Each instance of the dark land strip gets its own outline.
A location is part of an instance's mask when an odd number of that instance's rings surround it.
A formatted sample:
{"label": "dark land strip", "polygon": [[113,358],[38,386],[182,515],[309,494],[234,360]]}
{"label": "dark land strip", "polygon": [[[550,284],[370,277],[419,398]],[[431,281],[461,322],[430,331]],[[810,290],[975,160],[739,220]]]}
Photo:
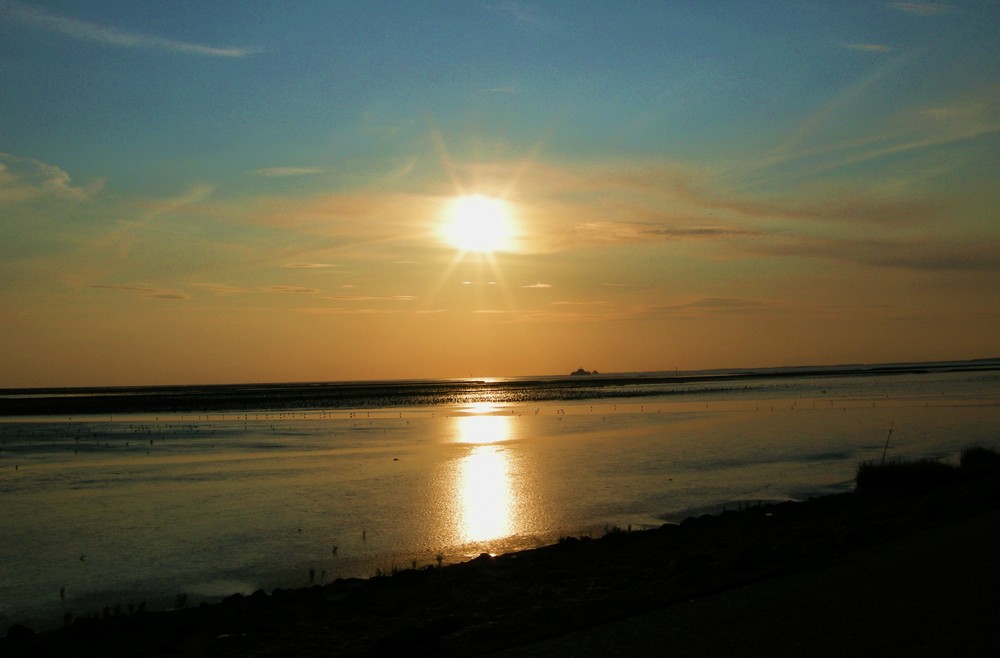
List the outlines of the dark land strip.
{"label": "dark land strip", "polygon": [[189,386],[160,386],[0,389],[0,416],[70,416],[133,413],[149,414],[164,413],[262,413],[286,411],[377,408],[460,404],[475,401],[513,403],[624,399],[650,395],[667,396],[691,393],[728,393],[756,382],[824,377],[835,378],[966,372],[1000,371],[1000,359],[981,359],[961,362],[782,368],[666,374],[658,373],[552,378],[529,378],[494,381],[458,380],[225,384]]}

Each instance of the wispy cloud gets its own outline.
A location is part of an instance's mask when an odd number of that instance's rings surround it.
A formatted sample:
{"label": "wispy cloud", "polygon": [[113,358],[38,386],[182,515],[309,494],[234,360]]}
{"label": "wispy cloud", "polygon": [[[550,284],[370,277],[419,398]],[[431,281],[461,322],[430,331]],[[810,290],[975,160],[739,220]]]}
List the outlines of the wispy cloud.
{"label": "wispy cloud", "polygon": [[731,239],[759,235],[757,230],[723,227],[705,227],[681,228],[647,223],[606,221],[604,222],[590,222],[576,225],[573,230],[580,236],[588,240],[603,242],[637,242],[654,240],[667,241],[676,241],[702,239]]}
{"label": "wispy cloud", "polygon": [[945,12],[949,10],[950,6],[945,4],[925,2],[893,2],[888,5],[899,11],[913,15],[924,16],[934,16]]}
{"label": "wispy cloud", "polygon": [[890,52],[893,48],[882,44],[860,43],[844,43],[843,47],[848,49],[862,52],[883,53]]}
{"label": "wispy cloud", "polygon": [[521,320],[555,322],[564,321],[579,322],[583,321],[596,322],[617,321],[654,318],[668,318],[673,319],[718,317],[753,314],[779,310],[782,304],[767,300],[747,297],[699,297],[673,304],[610,305],[604,302],[558,302],[553,304],[560,309],[553,312],[534,312],[523,315]]}
{"label": "wispy cloud", "polygon": [[900,269],[930,273],[953,272],[959,273],[1000,272],[1000,246],[994,241],[973,244],[941,240],[920,242],[899,240],[811,238],[799,238],[783,242],[755,246],[751,250],[757,253],[776,256],[808,257],[890,269]]}
{"label": "wispy cloud", "polygon": [[525,282],[521,284],[521,288],[530,289],[545,289],[553,287],[551,284],[538,282],[530,283],[532,282]]}
{"label": "wispy cloud", "polygon": [[316,167],[273,167],[271,168],[265,168],[257,169],[256,173],[266,177],[281,178],[299,176],[314,175],[323,173],[324,169]]}
{"label": "wispy cloud", "polygon": [[314,293],[319,292],[317,289],[305,287],[284,285],[272,285],[264,288],[264,290],[268,292],[291,293]]}
{"label": "wispy cloud", "polygon": [[189,299],[188,295],[182,292],[168,289],[135,286],[115,285],[105,285],[100,284],[89,286],[94,289],[103,289],[136,293],[144,297],[156,299],[183,300]]}
{"label": "wispy cloud", "polygon": [[289,268],[300,269],[315,269],[332,268],[337,267],[337,265],[329,263],[292,263],[285,266]]}
{"label": "wispy cloud", "polygon": [[878,89],[880,82],[900,69],[910,58],[905,55],[899,55],[889,59],[866,75],[854,81],[854,83],[840,90],[824,102],[817,110],[800,122],[789,138],[772,152],[771,158],[783,158],[788,156],[828,124],[838,112],[857,103],[863,97]]}
{"label": "wispy cloud", "polygon": [[103,252],[106,262],[122,262],[130,257],[143,241],[151,238],[151,234],[155,232],[159,234],[158,239],[168,234],[177,237],[188,237],[183,227],[158,221],[161,217],[175,215],[186,209],[196,207],[208,199],[214,191],[213,186],[205,184],[194,184],[177,196],[163,198],[135,200],[125,212],[105,230],[103,237],[91,246]]}
{"label": "wispy cloud", "polygon": [[74,184],[68,173],[56,166],[31,159],[0,152],[0,204],[30,200],[40,197],[49,196],[78,201],[85,201],[93,198],[104,188],[104,179],[98,179],[82,186]]}
{"label": "wispy cloud", "polygon": [[363,315],[385,315],[396,314],[397,311],[385,309],[378,309],[367,307],[358,308],[356,307],[347,308],[339,307],[307,307],[296,309],[298,313],[309,315],[346,315],[350,316]]}
{"label": "wispy cloud", "polygon": [[250,287],[239,287],[228,284],[208,283],[195,283],[194,286],[205,289],[214,294],[219,295],[224,295],[241,294],[259,292],[269,292],[299,294],[303,293],[308,294],[313,294],[319,292],[318,289],[308,287],[287,285],[271,285],[260,288]]}
{"label": "wispy cloud", "polygon": [[701,297],[675,304],[644,304],[629,306],[610,305],[604,302],[557,302],[552,305],[558,308],[552,311],[534,311],[521,314],[518,319],[521,322],[534,323],[542,322],[547,323],[614,322],[654,318],[684,319],[753,314],[779,310],[781,305],[770,301],[751,298]]}
{"label": "wispy cloud", "polygon": [[163,214],[169,214],[202,202],[210,198],[214,191],[214,185],[199,183],[190,186],[180,195],[155,201],[148,201],[143,204],[151,210],[143,219],[149,220]]}
{"label": "wispy cloud", "polygon": [[[921,150],[951,146],[983,136],[1000,132],[1000,106],[995,99],[995,92],[987,90],[969,99],[932,107],[912,108],[896,114],[890,123],[873,123],[870,132],[840,141],[815,144],[801,148],[786,148],[789,144],[776,149],[753,164],[758,176],[766,179],[780,169],[797,179],[817,178],[822,174],[864,163]],[[739,162],[738,166],[742,171],[748,168],[746,162]]]}
{"label": "wispy cloud", "polygon": [[619,321],[634,316],[631,310],[617,308],[602,301],[562,301],[552,303],[553,310],[539,310],[520,313],[516,319],[518,323],[594,323]]}
{"label": "wispy cloud", "polygon": [[299,199],[277,196],[260,198],[252,208],[248,208],[241,214],[244,220],[257,224],[271,227],[320,229],[317,219],[322,218],[322,226],[336,231],[338,238],[361,237],[368,239],[389,239],[400,236],[403,230],[415,224],[414,217],[431,216],[440,210],[441,198],[389,193],[369,193],[360,191],[347,194],[322,195]]}
{"label": "wispy cloud", "polygon": [[385,301],[402,301],[404,302],[415,301],[417,297],[409,295],[375,296],[361,296],[340,295],[336,296],[329,296],[322,298],[328,300],[335,301],[358,302]]}
{"label": "wispy cloud", "polygon": [[988,107],[986,103],[982,102],[971,102],[969,103],[959,103],[928,108],[918,111],[921,116],[937,121],[958,121],[972,119],[976,119],[986,114]]}
{"label": "wispy cloud", "polygon": [[79,40],[126,48],[161,50],[186,54],[231,58],[242,57],[255,53],[255,49],[232,47],[216,47],[174,40],[154,35],[120,29],[64,16],[9,0],[2,5],[6,14],[27,24],[63,34]]}
{"label": "wispy cloud", "polygon": [[205,289],[214,294],[219,295],[224,295],[243,294],[251,291],[250,289],[227,284],[207,283],[195,283],[194,286]]}
{"label": "wispy cloud", "polygon": [[742,314],[767,310],[773,307],[771,303],[757,299],[726,297],[703,297],[682,304],[652,307],[646,308],[647,312],[658,312],[673,315],[692,315],[697,316],[727,314]]}
{"label": "wispy cloud", "polygon": [[486,10],[497,15],[509,17],[520,23],[530,25],[535,25],[540,22],[541,16],[538,10],[534,7],[525,3],[514,0],[497,0],[490,2],[484,2],[482,5]]}

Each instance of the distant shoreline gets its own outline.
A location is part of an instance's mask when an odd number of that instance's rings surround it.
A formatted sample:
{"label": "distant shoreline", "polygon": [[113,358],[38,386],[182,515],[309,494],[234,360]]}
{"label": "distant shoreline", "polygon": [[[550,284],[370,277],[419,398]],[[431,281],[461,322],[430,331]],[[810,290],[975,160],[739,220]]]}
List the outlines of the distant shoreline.
{"label": "distant shoreline", "polygon": [[570,375],[491,379],[430,380],[234,384],[0,389],[0,416],[66,416],[121,413],[169,413],[274,411],[422,406],[454,403],[457,396],[464,400],[497,398],[497,402],[524,401],[535,402],[652,396],[686,392],[681,390],[658,390],[654,387],[818,377],[886,376],[923,373],[976,372],[1000,370],[1000,358],[960,361],[862,365],[812,366],[672,372],[594,374],[584,377]]}

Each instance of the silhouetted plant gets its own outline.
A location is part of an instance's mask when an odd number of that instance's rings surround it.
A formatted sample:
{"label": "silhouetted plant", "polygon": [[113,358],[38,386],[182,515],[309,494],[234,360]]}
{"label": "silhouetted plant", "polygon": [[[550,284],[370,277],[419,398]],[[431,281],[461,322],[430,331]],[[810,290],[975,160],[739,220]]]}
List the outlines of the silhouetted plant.
{"label": "silhouetted plant", "polygon": [[990,474],[1000,473],[1000,453],[993,450],[980,446],[972,446],[962,451],[960,461],[960,468],[965,476],[982,476]]}
{"label": "silhouetted plant", "polygon": [[887,436],[880,462],[882,466],[885,462],[890,440],[893,432],[893,428],[894,422],[891,422],[889,427]]}
{"label": "silhouetted plant", "polygon": [[956,479],[957,472],[955,467],[936,460],[923,459],[919,460],[904,460],[884,462],[863,462],[858,465],[855,481],[857,490],[886,489],[898,488],[909,489],[925,488],[952,482]]}

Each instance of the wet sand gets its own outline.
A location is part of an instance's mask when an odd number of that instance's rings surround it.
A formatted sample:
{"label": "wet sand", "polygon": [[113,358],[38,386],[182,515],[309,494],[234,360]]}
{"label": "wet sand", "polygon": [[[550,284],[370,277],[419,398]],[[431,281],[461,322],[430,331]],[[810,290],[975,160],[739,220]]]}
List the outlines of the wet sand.
{"label": "wet sand", "polygon": [[661,652],[685,656],[732,655],[850,655],[876,653],[931,655],[986,653],[1000,648],[1000,634],[993,622],[1000,611],[1000,561],[994,548],[1000,537],[1000,484],[991,480],[921,490],[843,494],[804,502],[761,506],[641,532],[615,531],[599,539],[569,538],[548,547],[438,568],[405,570],[379,578],[343,580],[326,586],[231,597],[219,604],[169,612],[107,613],[107,619],[76,619],[64,630],[35,635],[24,629],[12,629],[0,649],[5,655],[202,656],[324,656],[424,654],[450,656],[483,655],[588,656]]}

